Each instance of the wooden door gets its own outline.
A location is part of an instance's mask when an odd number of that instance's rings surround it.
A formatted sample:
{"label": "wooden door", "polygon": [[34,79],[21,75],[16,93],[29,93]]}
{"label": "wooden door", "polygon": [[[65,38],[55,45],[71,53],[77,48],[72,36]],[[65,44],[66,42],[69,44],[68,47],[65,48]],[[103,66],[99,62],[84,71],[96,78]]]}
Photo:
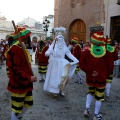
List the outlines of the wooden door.
{"label": "wooden door", "polygon": [[111,27],[110,32],[110,36],[112,40],[112,44],[113,43],[117,42],[120,43],[120,16],[114,16],[116,17],[111,17],[111,20],[110,29]]}
{"label": "wooden door", "polygon": [[82,42],[86,42],[86,28],[85,24],[82,20],[78,19],[74,21],[73,21],[71,25],[70,24],[69,33],[69,40],[70,42],[73,36],[77,37],[79,41],[82,40],[84,41]]}

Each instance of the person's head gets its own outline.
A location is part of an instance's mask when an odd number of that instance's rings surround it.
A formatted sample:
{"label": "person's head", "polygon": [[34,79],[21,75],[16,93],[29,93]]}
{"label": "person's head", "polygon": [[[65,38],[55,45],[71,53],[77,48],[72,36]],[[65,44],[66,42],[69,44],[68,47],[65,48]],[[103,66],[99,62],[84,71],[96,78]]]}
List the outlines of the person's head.
{"label": "person's head", "polygon": [[97,45],[100,46],[104,46],[106,43],[106,41],[103,35],[103,33],[99,32],[95,32],[97,33],[92,34],[91,39],[91,44]]}
{"label": "person's head", "polygon": [[30,46],[31,46],[31,39],[30,36],[27,37],[21,40],[24,42],[27,47]]}
{"label": "person's head", "polygon": [[115,46],[118,46],[118,42],[115,42]]}
{"label": "person's head", "polygon": [[10,36],[8,38],[8,42],[9,48],[15,40],[14,37]]}
{"label": "person's head", "polygon": [[44,40],[40,40],[39,45],[41,47],[45,46],[45,41]]}
{"label": "person's head", "polygon": [[76,46],[74,45],[78,44],[78,38],[77,37],[73,37],[71,41],[71,45]]}
{"label": "person's head", "polygon": [[87,42],[86,41],[85,46],[89,46],[89,42]]}
{"label": "person's head", "polygon": [[60,35],[62,35],[66,33],[66,28],[62,27],[57,27],[59,28],[54,28],[54,30],[55,36]]}

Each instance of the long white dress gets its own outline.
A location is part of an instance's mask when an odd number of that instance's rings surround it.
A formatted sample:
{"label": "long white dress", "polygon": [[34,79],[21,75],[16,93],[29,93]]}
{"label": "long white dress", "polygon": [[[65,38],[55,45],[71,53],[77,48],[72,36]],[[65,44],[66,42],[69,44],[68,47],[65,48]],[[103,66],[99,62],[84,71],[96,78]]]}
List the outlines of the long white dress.
{"label": "long white dress", "polygon": [[[49,56],[49,62],[47,71],[46,76],[45,82],[44,85],[44,90],[52,93],[59,93],[60,91],[59,84],[60,86],[61,79],[64,74],[64,70],[63,70],[66,65],[69,64],[71,68],[69,73],[69,77],[73,77],[72,76],[76,68],[78,61],[71,53],[67,47],[64,41],[64,39],[62,35],[60,35],[56,38],[58,39],[56,43],[55,44],[55,39],[49,48],[44,55]],[[70,62],[65,59],[65,54],[72,60],[74,61],[70,63]],[[54,43],[55,45],[54,49],[53,50]]]}

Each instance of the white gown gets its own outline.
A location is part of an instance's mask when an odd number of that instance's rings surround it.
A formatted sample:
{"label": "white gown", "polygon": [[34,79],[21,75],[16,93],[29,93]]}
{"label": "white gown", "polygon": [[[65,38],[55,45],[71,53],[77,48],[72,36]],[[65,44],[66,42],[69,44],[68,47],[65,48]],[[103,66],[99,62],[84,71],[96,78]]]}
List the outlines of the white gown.
{"label": "white gown", "polygon": [[[62,40],[63,39],[58,39],[58,40],[55,45],[54,49],[53,51],[54,42],[56,41],[54,41],[46,52],[45,55],[48,56],[49,56],[49,62],[47,71],[46,76],[45,82],[44,85],[44,90],[52,93],[59,93],[60,91],[59,84],[60,86],[61,79],[63,75],[64,75],[63,70],[65,66],[65,65],[70,64],[69,78],[71,78],[76,68],[78,61],[71,53],[67,47],[64,41],[64,39]],[[74,61],[70,63],[70,62],[65,59],[65,54],[72,60]]]}

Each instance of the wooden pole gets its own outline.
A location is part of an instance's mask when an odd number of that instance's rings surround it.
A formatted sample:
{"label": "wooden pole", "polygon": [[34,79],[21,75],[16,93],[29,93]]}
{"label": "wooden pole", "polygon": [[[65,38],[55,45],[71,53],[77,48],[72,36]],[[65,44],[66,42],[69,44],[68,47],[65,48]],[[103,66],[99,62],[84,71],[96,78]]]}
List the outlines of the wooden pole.
{"label": "wooden pole", "polygon": [[29,63],[28,57],[26,53],[25,49],[23,45],[19,35],[18,32],[18,31],[14,22],[13,20],[12,22],[13,26],[18,37],[19,43],[22,48],[24,54],[27,61],[28,66],[31,72],[32,73],[30,74],[34,76],[33,72],[31,68],[30,61]]}
{"label": "wooden pole", "polygon": [[107,45],[108,35],[106,35],[106,45],[105,46],[107,50]]}
{"label": "wooden pole", "polygon": [[57,39],[56,37],[55,40],[53,47],[53,51],[54,50]]}

